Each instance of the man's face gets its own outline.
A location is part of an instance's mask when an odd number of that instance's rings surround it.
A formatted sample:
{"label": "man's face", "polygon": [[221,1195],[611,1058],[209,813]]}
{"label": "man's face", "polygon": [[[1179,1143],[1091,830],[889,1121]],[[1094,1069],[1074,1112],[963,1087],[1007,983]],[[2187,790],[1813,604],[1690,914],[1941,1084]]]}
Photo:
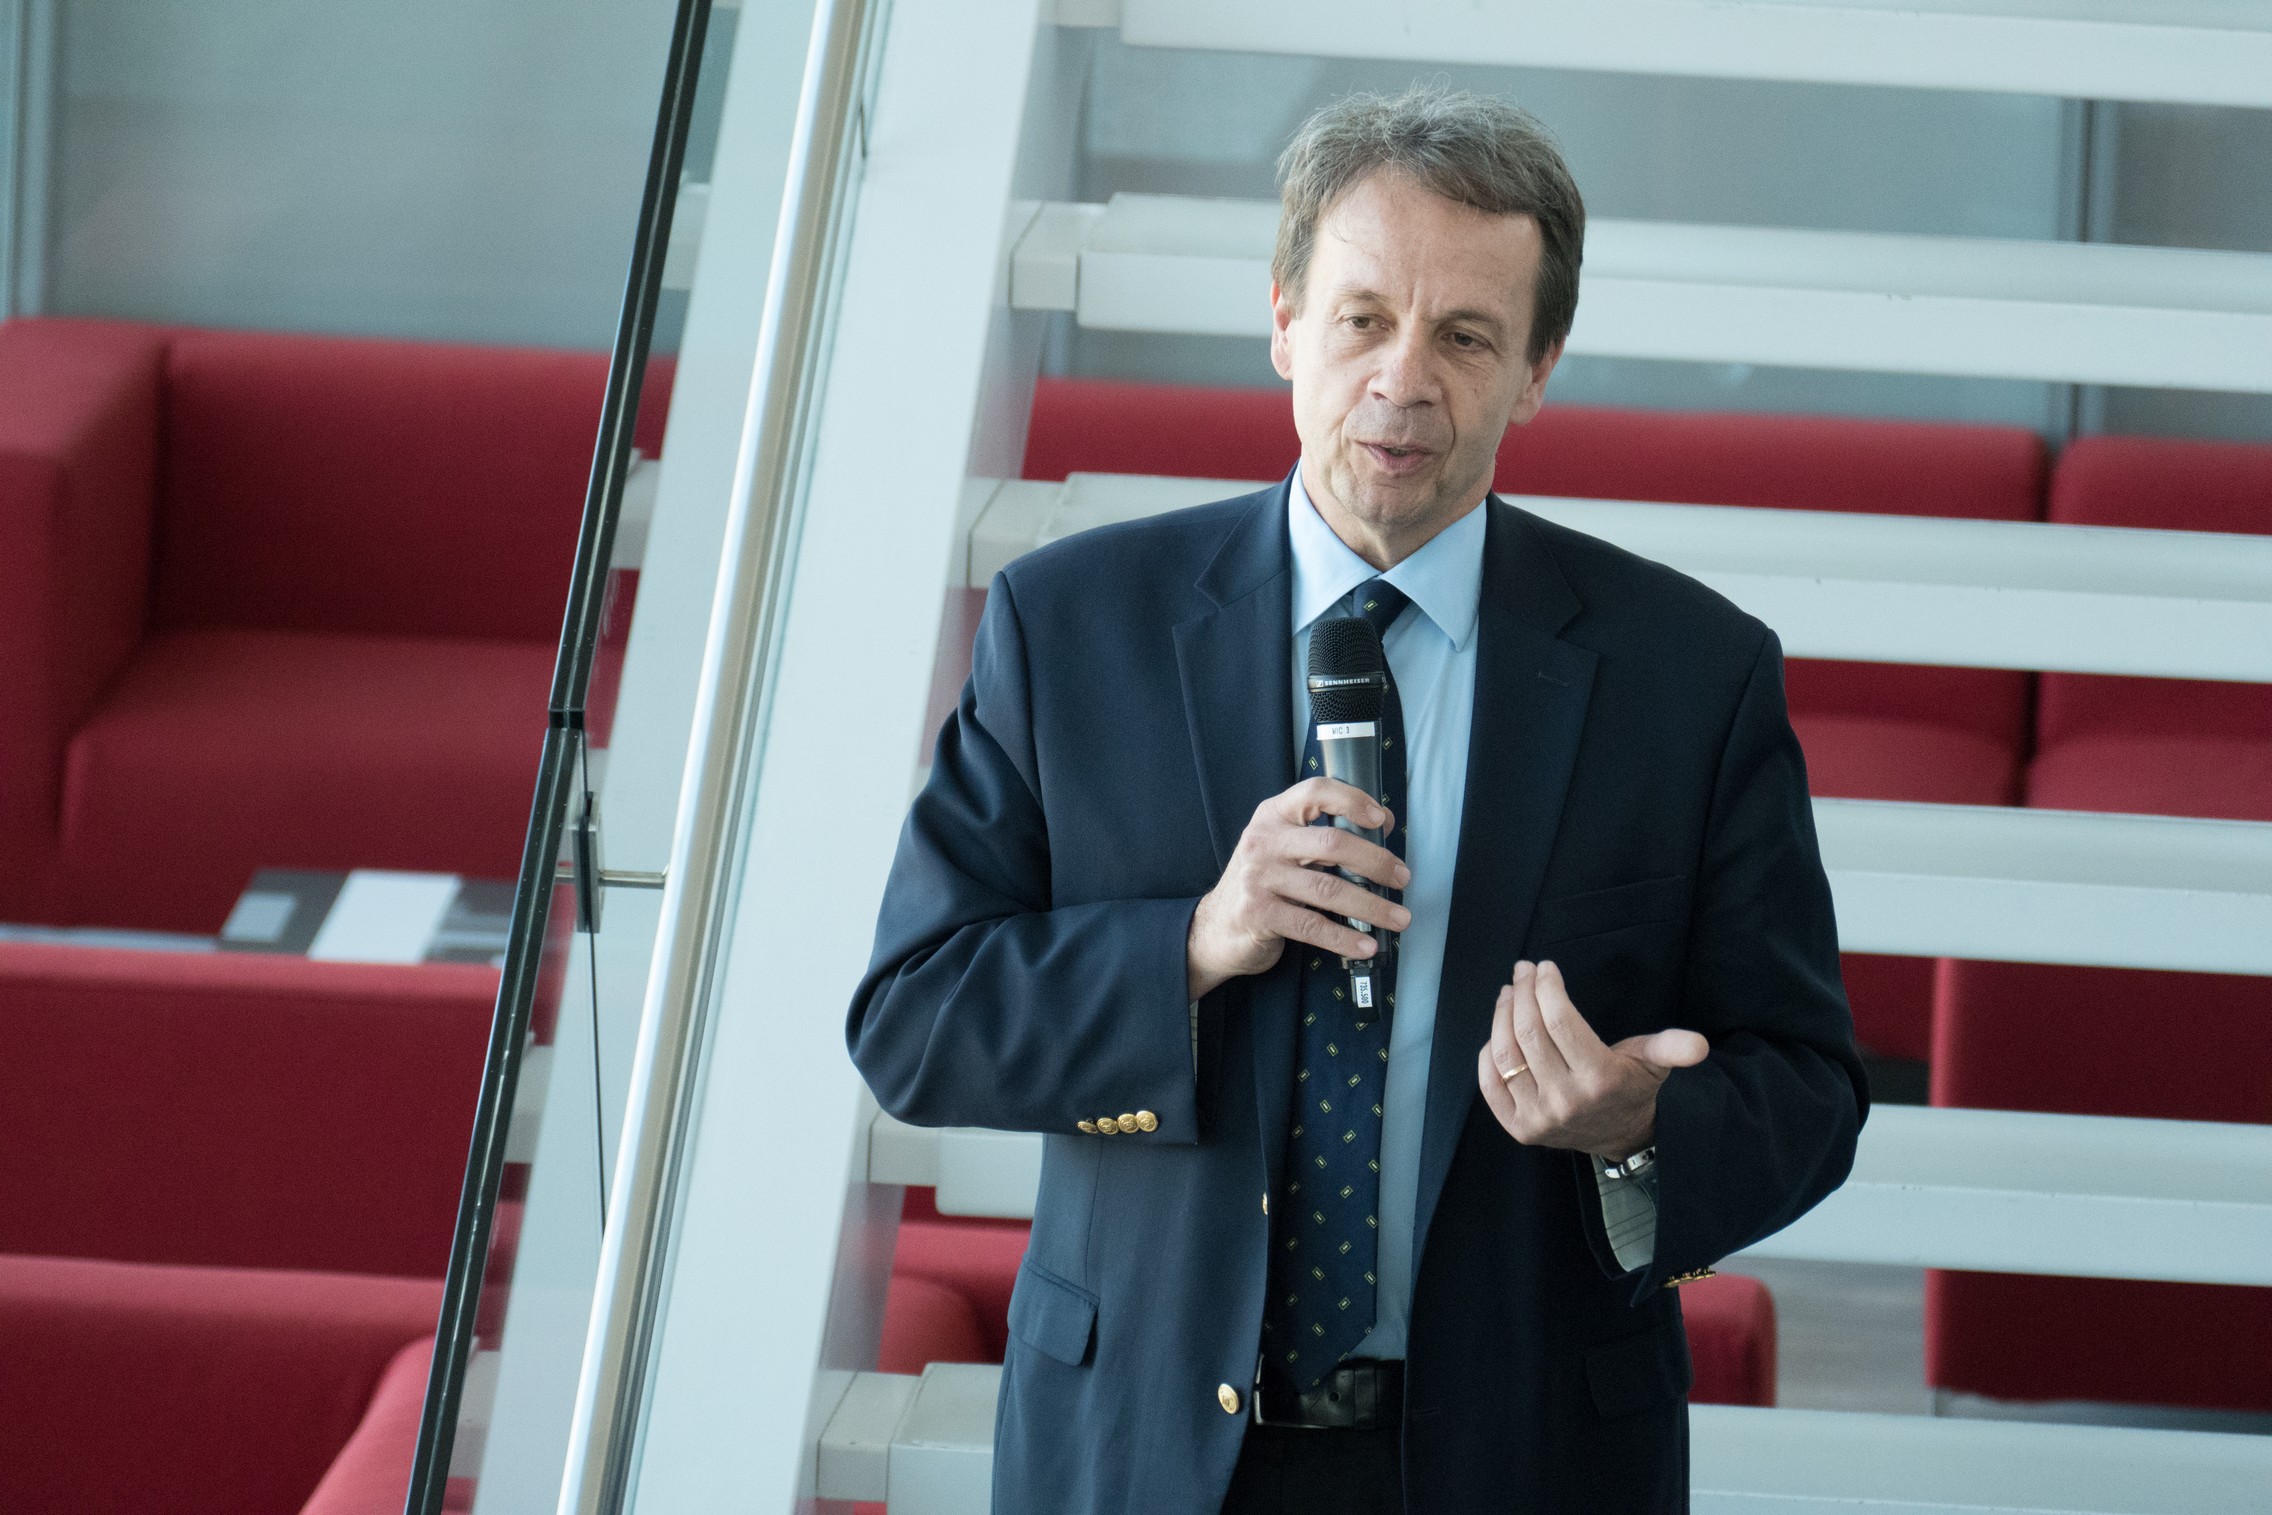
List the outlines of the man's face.
{"label": "man's face", "polygon": [[1446,199],[1391,173],[1375,173],[1344,194],[1321,219],[1298,312],[1274,284],[1273,363],[1291,384],[1306,487],[1330,526],[1378,568],[1408,555],[1481,501],[1505,430],[1536,415],[1559,345],[1534,365],[1525,358],[1543,240],[1532,217],[1490,215]]}

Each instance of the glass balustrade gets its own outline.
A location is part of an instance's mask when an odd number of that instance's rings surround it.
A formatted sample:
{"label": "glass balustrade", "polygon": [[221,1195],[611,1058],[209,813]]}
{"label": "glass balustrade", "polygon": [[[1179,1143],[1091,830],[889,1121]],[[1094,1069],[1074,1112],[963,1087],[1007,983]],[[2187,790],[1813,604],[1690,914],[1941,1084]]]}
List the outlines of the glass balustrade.
{"label": "glass balustrade", "polygon": [[552,1510],[558,1492],[606,1207],[646,943],[637,929],[609,934],[627,892],[660,890],[662,871],[614,867],[599,802],[660,468],[639,442],[669,435],[665,423],[738,10],[681,0],[676,13],[564,616],[532,811],[503,948],[501,980],[407,1503],[408,1512]]}

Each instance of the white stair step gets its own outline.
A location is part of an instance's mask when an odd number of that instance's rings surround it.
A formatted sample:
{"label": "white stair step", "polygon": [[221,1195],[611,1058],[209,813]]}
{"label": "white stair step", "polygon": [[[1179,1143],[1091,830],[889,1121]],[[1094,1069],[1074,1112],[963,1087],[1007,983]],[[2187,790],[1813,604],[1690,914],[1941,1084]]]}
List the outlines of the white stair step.
{"label": "white stair step", "polygon": [[2272,18],[2253,0],[1914,0],[1900,5],[1832,0],[1511,0],[1403,0],[1394,7],[1349,0],[1120,0],[1121,39],[1131,45],[1361,58],[2023,93],[2077,98],[2272,107]]}
{"label": "white stair step", "polygon": [[[2272,393],[2272,254],[2132,246],[1595,219],[1589,223],[1581,298],[1568,349],[1574,354],[2242,392]],[[1271,202],[1119,194],[1104,206],[1052,205],[1012,255],[1012,303],[1020,308],[1070,310],[1085,327],[1248,337],[1268,334],[1269,254],[1278,212]]]}

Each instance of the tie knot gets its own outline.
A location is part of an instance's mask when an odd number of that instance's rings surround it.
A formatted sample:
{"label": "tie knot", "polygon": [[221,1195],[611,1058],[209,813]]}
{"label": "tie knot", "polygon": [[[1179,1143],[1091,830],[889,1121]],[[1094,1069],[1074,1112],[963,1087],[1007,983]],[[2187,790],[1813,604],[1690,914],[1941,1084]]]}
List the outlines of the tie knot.
{"label": "tie knot", "polygon": [[1409,598],[1405,593],[1384,579],[1376,578],[1361,585],[1353,592],[1351,598],[1357,613],[1367,619],[1384,638],[1390,627],[1409,603]]}

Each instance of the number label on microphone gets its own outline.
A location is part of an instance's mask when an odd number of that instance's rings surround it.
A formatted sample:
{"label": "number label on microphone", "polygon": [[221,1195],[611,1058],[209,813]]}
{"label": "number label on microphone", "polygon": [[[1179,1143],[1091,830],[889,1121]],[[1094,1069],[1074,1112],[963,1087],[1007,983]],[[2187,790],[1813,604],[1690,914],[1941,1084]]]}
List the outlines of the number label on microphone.
{"label": "number label on microphone", "polygon": [[1372,979],[1370,975],[1353,975],[1353,986],[1356,1004],[1359,1008],[1370,1009],[1373,1004]]}
{"label": "number label on microphone", "polygon": [[1374,721],[1363,722],[1321,723],[1316,726],[1317,739],[1321,741],[1370,738],[1376,734],[1377,726]]}

